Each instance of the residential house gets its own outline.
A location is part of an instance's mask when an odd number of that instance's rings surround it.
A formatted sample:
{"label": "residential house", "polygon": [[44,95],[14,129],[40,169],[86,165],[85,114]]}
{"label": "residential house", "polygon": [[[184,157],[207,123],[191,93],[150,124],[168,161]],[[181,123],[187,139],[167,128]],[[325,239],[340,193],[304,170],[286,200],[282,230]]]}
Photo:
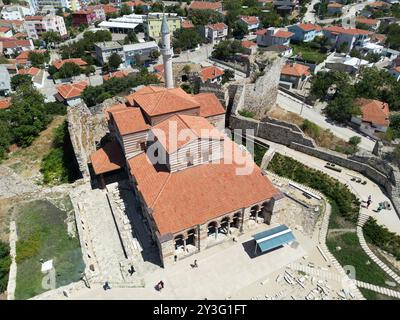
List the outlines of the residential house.
{"label": "residential house", "polygon": [[49,31],[53,31],[57,33],[62,37],[65,37],[67,34],[67,32],[63,17],[56,15],[49,14],[44,16],[25,16],[25,28],[29,37],[33,39],[37,39],[44,33]]}
{"label": "residential house", "polygon": [[301,23],[289,26],[288,25],[288,30],[294,34],[291,38],[291,41],[302,42],[309,42],[314,40],[316,36],[322,36],[323,34],[322,29],[323,28],[318,25],[313,24],[309,23]]}
{"label": "residential house", "polygon": [[256,16],[240,16],[240,20],[244,22],[247,26],[248,30],[251,31],[255,30],[259,28],[259,18]]}
{"label": "residential house", "polygon": [[13,36],[13,32],[11,28],[7,27],[0,27],[0,37],[5,37],[9,38]]}
{"label": "residential house", "polygon": [[369,30],[374,30],[374,31],[378,29],[380,24],[380,21],[376,19],[370,19],[359,16],[357,17],[356,18],[356,25],[358,29],[360,25],[362,25],[368,27]]}
{"label": "residential house", "polygon": [[132,73],[133,72],[131,72],[127,70],[117,70],[119,71],[111,72],[110,72],[102,77],[103,79],[103,81],[107,81],[111,79],[112,78],[123,78],[127,76]]}
{"label": "residential house", "polygon": [[33,85],[37,88],[43,88],[44,82],[44,75],[45,77],[44,71],[38,68],[34,67],[29,67],[25,69],[20,69],[18,70],[18,74],[29,75],[31,76]]}
{"label": "residential house", "polygon": [[341,15],[343,12],[343,5],[339,3],[335,2],[328,4],[327,9],[327,13],[330,15]]}
{"label": "residential house", "polygon": [[355,101],[356,105],[360,107],[361,115],[356,115],[352,116],[351,121],[359,126],[359,130],[365,134],[369,136],[374,137],[377,132],[386,132],[389,126],[389,107],[387,103],[381,101],[369,99],[360,98]]}
{"label": "residential house", "polygon": [[16,40],[12,38],[4,38],[0,40],[0,48],[2,48],[3,54],[8,57],[10,57],[14,55],[14,54],[18,54],[24,51],[30,51],[34,49],[34,47],[33,43],[31,39],[27,40]]}
{"label": "residential house", "polygon": [[[0,98],[0,110],[4,110],[10,108],[11,104],[11,98]],[[0,77],[1,79],[1,75]]]}
{"label": "residential house", "polygon": [[164,14],[166,15],[169,29],[172,34],[177,30],[181,28],[181,25],[183,18],[174,13],[149,13],[147,17],[144,21],[145,35],[147,39],[153,39],[158,43],[161,39],[161,26]]}
{"label": "residential house", "polygon": [[280,82],[289,83],[291,84],[293,88],[297,89],[301,89],[302,86],[307,77],[310,76],[310,68],[307,66],[301,64],[289,62],[284,65],[281,71]]}
{"label": "residential house", "polygon": [[7,20],[20,20],[20,21],[24,20],[25,16],[33,14],[33,13],[29,7],[27,7],[19,5],[4,5],[1,11],[1,15],[2,19]]}
{"label": "residential house", "polygon": [[25,29],[24,21],[22,20],[7,20],[1,19],[0,22],[0,27],[6,27],[11,28],[15,32],[19,32],[23,33],[26,32]]}
{"label": "residential house", "polygon": [[211,10],[216,11],[220,13],[224,12],[223,11],[222,5],[222,1],[217,1],[213,2],[209,1],[192,1],[189,6],[189,15],[192,10]]}
{"label": "residential house", "polygon": [[6,66],[2,65],[0,65],[0,95],[2,96],[6,96],[11,93],[11,80],[10,75],[8,71]]}
{"label": "residential house", "polygon": [[343,54],[336,53],[336,54],[329,56],[327,60],[325,62],[325,68],[332,70],[334,70],[344,72],[349,74],[353,74],[357,73],[360,69],[361,67],[366,66],[372,66],[373,64],[366,60],[360,59],[355,57],[351,57],[347,55]]}
{"label": "residential house", "polygon": [[57,90],[57,94],[56,92],[55,97],[58,101],[70,106],[74,106],[82,102],[81,97],[81,95],[84,89],[88,86],[88,82],[84,80],[85,81],[75,82],[76,83],[58,85],[56,88]]}
{"label": "residential house", "polygon": [[226,39],[228,34],[228,27],[226,24],[222,23],[217,23],[215,24],[210,24],[205,26],[204,29],[204,35],[205,41],[209,43],[216,44]]}
{"label": "residential house", "polygon": [[295,34],[286,30],[270,27],[271,28],[258,30],[256,33],[257,37],[257,44],[260,46],[268,47],[269,46],[276,45],[280,45],[289,46],[291,37]]}
{"label": "residential house", "polygon": [[137,0],[133,1],[128,1],[123,3],[130,8],[133,14],[135,7],[141,6],[144,10],[146,12],[148,12],[151,8],[151,4],[140,0]]}
{"label": "residential house", "polygon": [[195,27],[191,21],[186,19],[182,21],[181,26],[182,29],[191,29],[195,28]]}
{"label": "residential house", "polygon": [[244,54],[250,55],[256,53],[258,47],[256,43],[252,41],[248,40],[244,40],[242,41],[241,42],[242,46],[244,49]]}
{"label": "residential house", "polygon": [[263,50],[268,51],[275,52],[279,54],[279,56],[284,57],[290,57],[293,55],[293,51],[292,47],[283,45],[274,45],[272,46],[267,47]]}
{"label": "residential house", "polygon": [[361,46],[365,43],[370,42],[370,37],[373,33],[370,31],[360,29],[352,28],[345,28],[338,26],[329,26],[323,28],[323,32],[325,37],[327,38],[329,42],[337,48],[344,44],[349,51],[355,46]]}
{"label": "residential house", "polygon": [[274,0],[273,2],[273,6],[277,13],[281,15],[281,16],[285,16],[290,15],[293,11],[298,5],[298,4],[297,0]]}
{"label": "residential house", "polygon": [[71,10],[73,11],[82,9],[81,8],[80,1],[76,0],[28,0],[29,4],[30,7],[33,13],[49,7],[53,8],[62,9],[66,8]]}
{"label": "residential house", "polygon": [[73,12],[72,14],[73,24],[75,26],[85,25],[89,25],[93,24],[98,21],[102,21],[106,20],[106,15],[104,11],[103,7],[91,7],[93,8],[89,8]]}
{"label": "residential house", "polygon": [[399,81],[400,79],[400,64],[399,66],[395,66],[390,69],[389,68],[389,73],[397,80],[395,81]]}
{"label": "residential house", "polygon": [[211,67],[207,67],[200,70],[200,77],[202,81],[202,82],[207,83],[205,82],[212,83],[220,83],[222,80],[222,76],[223,78],[224,71],[219,68],[215,66],[209,66]]}
{"label": "residential house", "polygon": [[125,45],[123,47],[123,49],[125,64],[127,67],[136,64],[134,63],[146,64],[150,61],[155,60],[151,56],[151,52],[155,51],[159,52],[159,47],[155,41],[151,41],[147,42]]}
{"label": "residential house", "polygon": [[66,63],[73,63],[77,65],[82,68],[87,66],[87,62],[83,60],[80,58],[72,58],[68,59],[60,60],[56,60],[53,62],[53,66],[58,70]]}
{"label": "residential house", "polygon": [[102,65],[109,61],[108,60],[111,55],[115,53],[119,55],[120,56],[122,61],[126,60],[125,59],[124,51],[123,50],[123,46],[117,42],[113,41],[107,41],[105,42],[101,42],[95,43],[94,47],[95,49],[96,60]]}
{"label": "residential house", "polygon": [[47,51],[45,50],[34,50],[30,51],[25,51],[21,52],[16,58],[15,57],[17,65],[28,66],[29,66],[30,63],[29,58],[29,54],[32,52],[36,53],[43,54]]}

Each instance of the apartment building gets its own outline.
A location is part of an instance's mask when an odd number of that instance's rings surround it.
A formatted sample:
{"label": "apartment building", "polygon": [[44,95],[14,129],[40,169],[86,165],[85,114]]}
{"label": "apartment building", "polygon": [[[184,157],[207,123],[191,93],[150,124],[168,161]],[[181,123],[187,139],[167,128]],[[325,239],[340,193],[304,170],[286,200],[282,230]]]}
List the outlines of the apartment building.
{"label": "apartment building", "polygon": [[37,39],[44,33],[50,31],[54,31],[58,33],[62,37],[66,36],[67,32],[63,17],[55,15],[48,14],[43,16],[27,16],[25,19],[25,28],[29,37],[33,39]]}

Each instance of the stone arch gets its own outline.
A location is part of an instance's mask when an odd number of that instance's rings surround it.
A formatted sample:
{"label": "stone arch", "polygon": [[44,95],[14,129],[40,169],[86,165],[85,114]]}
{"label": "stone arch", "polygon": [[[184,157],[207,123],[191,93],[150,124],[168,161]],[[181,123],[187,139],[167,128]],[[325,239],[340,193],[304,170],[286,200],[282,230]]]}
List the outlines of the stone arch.
{"label": "stone arch", "polygon": [[272,211],[270,209],[270,203],[271,202],[267,201],[263,203],[262,202],[261,213],[264,219],[264,223],[269,224],[271,224],[272,215]]}
{"label": "stone arch", "polygon": [[208,223],[207,228],[208,232],[207,233],[208,236],[213,236],[211,235],[216,234],[217,237],[218,229],[218,222],[216,221],[210,221],[212,222]]}
{"label": "stone arch", "polygon": [[179,234],[174,237],[174,242],[175,250],[178,250],[185,247],[185,243],[184,236],[181,234]]}
{"label": "stone arch", "polygon": [[236,212],[232,217],[230,225],[230,227],[237,228],[241,227],[240,226],[240,224],[241,212]]}
{"label": "stone arch", "polygon": [[231,220],[229,216],[227,216],[223,218],[222,217],[221,222],[219,228],[219,233],[221,233],[227,235],[229,234],[230,223],[230,219]]}
{"label": "stone arch", "polygon": [[255,205],[251,207],[250,211],[250,215],[249,219],[252,220],[256,220],[259,209],[259,205]]}
{"label": "stone arch", "polygon": [[196,244],[196,231],[195,229],[191,229],[187,231],[186,244],[187,245],[191,245],[195,246]]}

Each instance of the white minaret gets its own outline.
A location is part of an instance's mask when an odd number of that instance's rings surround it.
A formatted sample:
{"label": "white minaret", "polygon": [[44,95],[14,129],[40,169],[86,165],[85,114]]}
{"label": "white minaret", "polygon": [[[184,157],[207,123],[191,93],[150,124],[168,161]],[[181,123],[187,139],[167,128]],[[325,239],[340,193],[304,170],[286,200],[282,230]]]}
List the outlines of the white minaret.
{"label": "white minaret", "polygon": [[173,88],[174,86],[172,63],[173,50],[171,46],[170,35],[170,33],[166,16],[164,13],[161,28],[162,42],[161,53],[163,58],[164,70],[165,87],[168,88]]}

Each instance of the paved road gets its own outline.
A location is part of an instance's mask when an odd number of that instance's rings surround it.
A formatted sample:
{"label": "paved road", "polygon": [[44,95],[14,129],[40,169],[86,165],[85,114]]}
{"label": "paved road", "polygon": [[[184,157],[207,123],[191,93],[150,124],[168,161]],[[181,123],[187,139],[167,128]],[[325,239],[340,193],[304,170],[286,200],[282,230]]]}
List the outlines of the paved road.
{"label": "paved road", "polygon": [[353,136],[357,136],[361,137],[361,142],[359,146],[365,150],[372,151],[375,144],[375,142],[368,138],[357,133],[351,129],[344,127],[332,124],[327,121],[326,117],[320,114],[313,109],[305,106],[301,112],[302,103],[298,100],[279,92],[277,101],[278,105],[286,110],[299,114],[303,117],[317,124],[321,127],[325,129],[329,129],[338,137],[346,141]]}
{"label": "paved road", "polygon": [[315,12],[312,12],[315,5],[316,4],[320,2],[320,0],[312,0],[310,4],[308,5],[307,10],[303,18],[303,22],[308,23],[315,23],[316,21],[316,19]]}

